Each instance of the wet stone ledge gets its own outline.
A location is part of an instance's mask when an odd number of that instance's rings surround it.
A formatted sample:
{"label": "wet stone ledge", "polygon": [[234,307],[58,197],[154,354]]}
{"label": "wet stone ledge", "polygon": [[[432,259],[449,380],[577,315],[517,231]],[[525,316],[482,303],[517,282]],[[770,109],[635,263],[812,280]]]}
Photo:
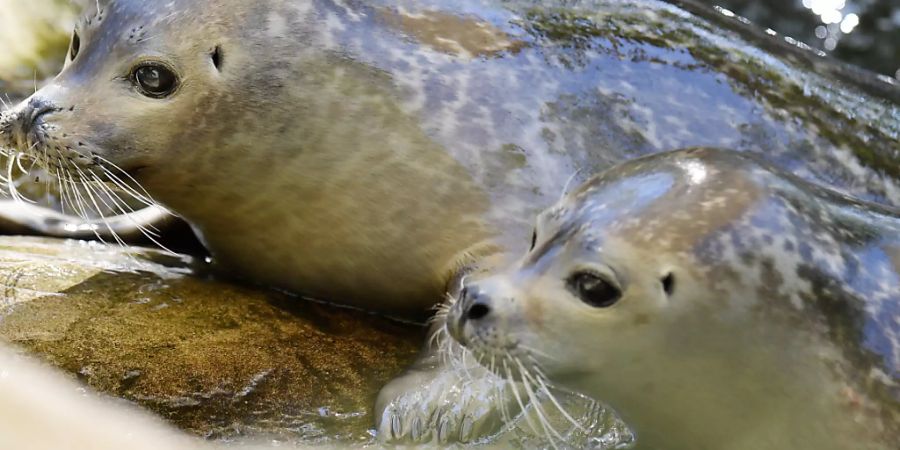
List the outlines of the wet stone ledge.
{"label": "wet stone ledge", "polygon": [[0,237],[0,338],[37,355],[95,389],[133,402],[162,416],[175,425],[203,437],[227,440],[248,435],[295,442],[371,442],[372,408],[377,390],[412,361],[423,339],[423,330],[363,313],[208,279],[196,262],[187,257],[173,257],[147,250],[127,250],[95,243],[19,237]]}

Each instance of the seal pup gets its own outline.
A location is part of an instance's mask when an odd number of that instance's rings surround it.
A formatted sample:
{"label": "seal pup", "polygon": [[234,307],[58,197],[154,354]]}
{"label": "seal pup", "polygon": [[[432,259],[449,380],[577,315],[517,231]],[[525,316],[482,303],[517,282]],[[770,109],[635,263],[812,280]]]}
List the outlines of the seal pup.
{"label": "seal pup", "polygon": [[637,448],[682,450],[791,449],[894,449],[900,437],[900,212],[855,200],[810,184],[745,154],[700,148],[650,156],[627,162],[594,177],[538,216],[531,249],[511,267],[470,277],[448,314],[447,325],[451,336],[503,376],[524,381],[537,391],[550,382],[607,401],[635,431]]}

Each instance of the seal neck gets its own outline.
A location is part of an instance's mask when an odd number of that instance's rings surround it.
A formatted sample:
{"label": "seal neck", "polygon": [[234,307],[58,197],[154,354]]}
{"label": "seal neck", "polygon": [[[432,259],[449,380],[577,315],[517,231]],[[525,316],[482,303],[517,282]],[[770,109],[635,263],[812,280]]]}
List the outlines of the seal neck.
{"label": "seal neck", "polygon": [[[597,369],[572,388],[608,402],[636,434],[636,449],[703,450],[757,450],[767,448],[787,448],[795,450],[838,450],[850,448],[872,448],[861,444],[860,436],[867,436],[865,424],[859,424],[849,414],[841,396],[842,385],[832,374],[828,360],[807,348],[815,343],[805,339],[790,340],[790,336],[734,335],[718,335],[710,330],[702,330],[710,344],[702,345],[695,340],[687,346],[660,350],[665,354],[636,357],[634,367],[605,369],[617,372],[615,381],[601,380],[605,375]],[[822,347],[822,352],[829,353],[828,348]]]}

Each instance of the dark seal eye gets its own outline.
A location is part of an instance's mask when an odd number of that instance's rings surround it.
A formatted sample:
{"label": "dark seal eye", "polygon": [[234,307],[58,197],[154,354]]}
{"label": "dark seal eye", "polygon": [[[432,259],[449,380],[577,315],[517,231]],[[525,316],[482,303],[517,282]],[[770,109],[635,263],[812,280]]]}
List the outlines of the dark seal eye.
{"label": "dark seal eye", "polygon": [[534,230],[533,233],[530,246],[529,251],[533,250],[536,244],[537,234],[536,235],[536,230]]}
{"label": "dark seal eye", "polygon": [[77,31],[73,31],[73,34],[70,49],[70,60],[74,60],[78,54],[80,49],[80,38]]}
{"label": "dark seal eye", "polygon": [[133,81],[142,93],[146,96],[154,98],[163,98],[172,94],[177,87],[178,80],[176,75],[167,67],[158,63],[145,63],[134,69],[133,76]]}
{"label": "dark seal eye", "polygon": [[580,272],[575,274],[569,279],[568,284],[569,290],[587,304],[596,307],[605,308],[613,305],[621,298],[622,294],[619,288],[600,276],[589,272]]}

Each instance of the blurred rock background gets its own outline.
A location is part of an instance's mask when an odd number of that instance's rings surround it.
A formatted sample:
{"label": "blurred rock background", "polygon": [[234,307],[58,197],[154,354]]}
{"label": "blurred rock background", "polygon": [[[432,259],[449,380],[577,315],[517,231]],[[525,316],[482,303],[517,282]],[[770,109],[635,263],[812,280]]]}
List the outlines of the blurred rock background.
{"label": "blurred rock background", "polygon": [[[783,35],[789,36],[840,59],[884,75],[900,78],[900,0],[699,0],[711,6],[719,6],[748,19],[763,28],[769,28]],[[87,0],[0,0],[0,92],[25,90],[27,81],[39,80],[55,73],[64,56],[78,4]],[[19,82],[17,86],[10,86],[10,82]]]}
{"label": "blurred rock background", "polygon": [[783,35],[789,36],[842,60],[884,75],[900,78],[900,0],[701,0],[710,5],[719,6],[747,19],[764,28],[769,28]]}
{"label": "blurred rock background", "polygon": [[0,0],[0,93],[12,96],[27,94],[39,81],[56,74],[64,59],[76,15],[77,2],[66,0]]}

